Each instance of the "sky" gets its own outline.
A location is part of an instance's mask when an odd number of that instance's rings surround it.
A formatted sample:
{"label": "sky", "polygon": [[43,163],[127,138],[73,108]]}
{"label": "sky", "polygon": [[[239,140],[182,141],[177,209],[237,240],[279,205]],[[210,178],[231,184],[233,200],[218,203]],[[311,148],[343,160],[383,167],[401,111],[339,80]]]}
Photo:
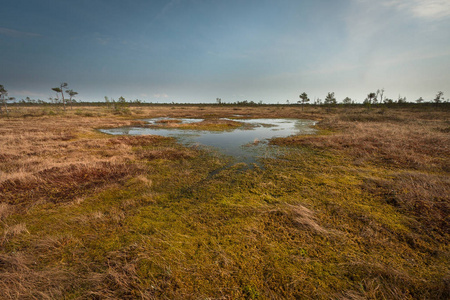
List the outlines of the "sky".
{"label": "sky", "polygon": [[51,89],[66,81],[69,88],[79,93],[76,98],[81,101],[103,101],[105,96],[116,99],[122,96],[129,100],[139,99],[146,102],[213,103],[219,97],[226,103],[246,100],[267,103],[293,103],[299,100],[299,95],[305,91],[310,99],[325,98],[328,92],[334,92],[339,102],[347,96],[360,103],[369,93],[384,88],[384,95],[395,100],[400,96],[411,102],[421,97],[427,101],[432,100],[438,91],[443,91],[445,99],[450,98],[450,0],[183,0],[2,0],[0,24],[0,82],[13,97],[47,100],[56,95]]}

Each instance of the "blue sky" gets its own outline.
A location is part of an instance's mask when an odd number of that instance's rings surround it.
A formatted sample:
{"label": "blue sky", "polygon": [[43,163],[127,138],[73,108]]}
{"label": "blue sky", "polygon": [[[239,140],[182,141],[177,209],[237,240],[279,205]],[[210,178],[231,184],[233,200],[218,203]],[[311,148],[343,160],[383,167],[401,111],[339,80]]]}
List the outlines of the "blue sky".
{"label": "blue sky", "polygon": [[162,0],[154,1],[132,0],[2,0],[2,17],[0,21],[0,81],[13,97],[20,99],[27,97],[45,99],[55,96],[51,89],[64,81],[79,94],[78,99],[89,101],[102,101],[104,96],[116,98],[123,96],[128,100],[139,99],[150,102],[214,102],[218,96],[225,102],[250,101],[269,103],[282,103],[298,101],[298,95],[304,91],[313,99],[317,97],[323,99],[328,92],[335,92],[338,102],[347,96],[361,103],[368,93],[384,88],[386,97],[397,99],[399,95],[413,101],[420,97],[430,101],[438,91],[443,91],[446,100],[450,95],[450,0],[444,0],[233,0]]}

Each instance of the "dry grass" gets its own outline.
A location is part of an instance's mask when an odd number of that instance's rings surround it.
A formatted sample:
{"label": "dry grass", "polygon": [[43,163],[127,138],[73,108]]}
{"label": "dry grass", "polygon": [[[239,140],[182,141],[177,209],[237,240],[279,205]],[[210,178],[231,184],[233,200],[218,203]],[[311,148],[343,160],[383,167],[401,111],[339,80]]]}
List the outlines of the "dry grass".
{"label": "dry grass", "polygon": [[181,123],[181,120],[173,119],[163,120],[159,120],[156,124],[150,125],[145,125],[145,127],[156,128],[176,128],[180,129],[201,130],[211,130],[218,131],[234,129],[242,126],[243,124],[239,122],[235,121],[217,118],[208,118],[201,121],[190,123]]}
{"label": "dry grass", "polygon": [[299,145],[321,150],[325,150],[347,155],[355,166],[365,167],[370,166],[389,172],[389,176],[366,176],[362,188],[373,196],[407,214],[415,217],[413,228],[427,235],[433,235],[437,238],[448,237],[450,225],[450,180],[448,175],[450,171],[450,136],[447,132],[449,125],[449,112],[445,110],[436,110],[427,112],[410,110],[395,110],[387,112],[383,110],[373,111],[354,111],[344,114],[338,114],[325,119],[319,123],[319,128],[323,129],[324,134],[316,136],[295,136],[283,139],[275,139],[271,143],[281,145]]}
{"label": "dry grass", "polygon": [[11,206],[6,203],[2,203],[4,202],[0,203],[0,221],[6,218],[7,217],[11,214]]}
{"label": "dry grass", "polygon": [[322,226],[318,224],[313,212],[309,209],[303,206],[298,204],[294,205],[287,204],[286,207],[277,209],[269,212],[270,219],[273,219],[274,222],[287,224],[287,226],[291,226],[301,228],[319,234],[326,235],[330,232]]}
{"label": "dry grass", "polygon": [[128,176],[135,174],[136,170],[135,166],[124,164],[114,164],[107,162],[97,162],[89,164],[76,164],[63,167],[54,167],[37,172],[33,177],[28,177],[17,179],[9,179],[4,181],[0,184],[3,200],[6,203],[17,205],[34,205],[38,200],[53,202],[66,202],[71,201],[82,194],[93,188],[99,188],[104,184],[108,184],[122,180]]}
{"label": "dry grass", "polygon": [[449,176],[433,174],[425,174],[418,172],[395,172],[392,177],[388,179],[370,178],[365,181],[363,188],[387,203],[410,215],[413,215],[419,222],[414,225],[416,231],[429,235],[440,234],[438,235],[445,236],[450,234],[450,180]]}
{"label": "dry grass", "polygon": [[[394,122],[385,120],[385,115],[380,119],[372,118],[368,121],[353,121],[346,115],[326,119],[319,124],[320,127],[337,131],[335,134],[315,136],[297,136],[286,139],[273,140],[273,144],[290,144],[305,145],[320,149],[332,149],[345,152],[352,156],[357,163],[362,163],[366,161],[382,165],[389,165],[394,167],[433,170],[449,172],[450,168],[450,136],[443,131],[446,126],[445,118],[437,120],[418,120],[414,118],[410,119],[406,116],[403,122],[398,121]],[[397,114],[396,118],[400,118]]]}
{"label": "dry grass", "polygon": [[134,157],[129,143],[123,143],[113,148],[108,146],[115,142],[105,138],[94,131],[92,127],[106,127],[126,125],[131,121],[105,119],[56,117],[50,117],[0,120],[0,143],[2,147],[2,154],[0,158],[0,194],[4,203],[14,204],[16,209],[20,206],[29,207],[42,202],[67,202],[94,188],[99,188],[103,184],[107,184],[121,180],[136,173],[136,166],[128,163]]}

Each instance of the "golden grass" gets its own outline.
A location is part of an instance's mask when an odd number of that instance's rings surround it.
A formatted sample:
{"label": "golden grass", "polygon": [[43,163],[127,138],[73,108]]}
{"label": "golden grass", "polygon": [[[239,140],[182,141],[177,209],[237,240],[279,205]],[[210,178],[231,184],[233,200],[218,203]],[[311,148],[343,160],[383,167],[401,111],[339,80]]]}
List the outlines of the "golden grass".
{"label": "golden grass", "polygon": [[180,129],[201,130],[220,131],[225,130],[229,130],[237,128],[243,126],[243,124],[239,122],[225,119],[213,118],[209,118],[204,120],[196,122],[190,123],[181,123],[181,120],[173,119],[165,119],[157,121],[156,124],[150,125],[145,125],[145,127],[156,128],[175,128]]}
{"label": "golden grass", "polygon": [[444,122],[422,120],[418,122],[414,119],[406,119],[404,123],[383,121],[379,122],[370,121],[370,122],[347,121],[337,118],[330,118],[320,124],[324,128],[333,128],[338,130],[333,135],[309,136],[297,136],[286,139],[273,140],[273,144],[299,144],[321,149],[332,149],[345,152],[352,156],[356,162],[370,161],[375,164],[390,165],[394,167],[450,171],[450,136],[441,130],[446,126]]}

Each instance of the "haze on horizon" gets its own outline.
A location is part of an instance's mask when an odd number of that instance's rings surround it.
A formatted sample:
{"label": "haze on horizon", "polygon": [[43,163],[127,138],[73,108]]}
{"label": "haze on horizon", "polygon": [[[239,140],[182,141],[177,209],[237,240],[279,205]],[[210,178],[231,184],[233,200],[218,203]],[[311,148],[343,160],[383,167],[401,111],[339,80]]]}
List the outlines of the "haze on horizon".
{"label": "haze on horizon", "polygon": [[148,102],[214,102],[218,96],[225,102],[248,101],[274,103],[297,102],[299,93],[306,92],[312,100],[317,97],[324,99],[328,92],[335,92],[338,102],[347,96],[361,103],[368,93],[384,87],[386,96],[395,100],[400,95],[413,102],[421,96],[428,102],[440,91],[444,91],[445,100],[450,96],[450,0],[304,0],[228,0],[158,0],[154,1],[84,0],[73,1],[67,0],[6,0],[1,2],[3,14],[0,23],[0,81],[12,96],[21,99],[27,97],[46,100],[56,95],[50,90],[64,81],[79,94],[78,101],[103,101],[104,96],[116,98],[123,96],[128,100],[139,99]]}

